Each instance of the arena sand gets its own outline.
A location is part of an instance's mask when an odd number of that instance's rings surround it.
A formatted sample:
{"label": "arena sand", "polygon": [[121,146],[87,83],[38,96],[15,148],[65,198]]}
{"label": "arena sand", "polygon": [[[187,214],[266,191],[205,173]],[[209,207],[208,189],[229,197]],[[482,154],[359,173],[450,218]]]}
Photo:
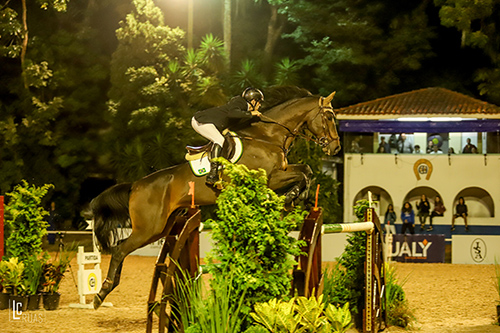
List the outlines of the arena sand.
{"label": "arena sand", "polygon": [[[496,291],[493,284],[494,270],[493,265],[413,264],[396,263],[397,271],[400,280],[407,278],[404,288],[410,305],[417,319],[413,332],[430,333],[500,333],[500,326],[494,324],[496,320]],[[105,299],[115,305],[111,308],[100,307],[97,311],[68,308],[70,303],[78,303],[79,299],[75,282],[77,278],[77,269],[76,258],[72,263],[72,272],[68,272],[61,285],[60,291],[62,295],[59,309],[54,311],[39,310],[24,313],[26,321],[13,320],[8,310],[0,311],[0,332],[18,333],[25,332],[41,333],[54,332],[66,333],[89,332],[118,332],[141,333],[145,332],[146,318],[146,305],[155,261],[153,257],[130,256],[125,259],[121,284]],[[109,264],[110,256],[103,254],[101,267],[104,275]],[[385,332],[409,332],[406,330],[390,326]],[[358,332],[351,328],[350,333]]]}

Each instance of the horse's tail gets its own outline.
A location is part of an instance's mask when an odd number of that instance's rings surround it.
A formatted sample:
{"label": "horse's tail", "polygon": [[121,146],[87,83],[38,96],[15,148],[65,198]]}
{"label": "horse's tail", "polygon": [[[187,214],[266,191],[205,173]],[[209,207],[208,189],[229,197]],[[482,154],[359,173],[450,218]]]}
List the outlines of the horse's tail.
{"label": "horse's tail", "polygon": [[94,218],[94,229],[95,235],[103,251],[109,252],[111,248],[118,240],[118,227],[130,227],[129,199],[132,183],[123,183],[112,186],[93,199],[90,205]]}

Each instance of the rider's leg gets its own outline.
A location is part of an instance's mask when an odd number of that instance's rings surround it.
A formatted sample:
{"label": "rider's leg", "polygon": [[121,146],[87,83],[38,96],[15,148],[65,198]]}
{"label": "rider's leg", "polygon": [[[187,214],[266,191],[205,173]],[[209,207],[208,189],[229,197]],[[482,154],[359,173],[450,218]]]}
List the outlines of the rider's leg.
{"label": "rider's leg", "polygon": [[218,144],[216,143],[215,142],[211,151],[211,168],[210,172],[207,176],[206,179],[206,183],[209,184],[213,184],[217,181],[219,180],[219,175],[220,163],[213,160],[216,159],[214,158],[220,157],[222,152],[222,147]]}
{"label": "rider's leg", "polygon": [[219,131],[214,124],[208,123],[200,123],[196,121],[194,116],[191,121],[193,129],[201,135],[208,139],[214,143],[211,154],[211,170],[207,177],[206,181],[208,184],[212,184],[216,182],[219,177],[218,173],[220,168],[220,163],[212,161],[215,158],[221,156],[222,148],[225,140],[223,136]]}

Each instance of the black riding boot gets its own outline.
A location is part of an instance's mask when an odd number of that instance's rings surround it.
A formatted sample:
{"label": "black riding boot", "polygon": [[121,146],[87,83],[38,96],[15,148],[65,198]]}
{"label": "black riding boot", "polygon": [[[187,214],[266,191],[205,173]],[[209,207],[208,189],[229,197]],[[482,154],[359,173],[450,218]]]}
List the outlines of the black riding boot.
{"label": "black riding boot", "polygon": [[221,156],[222,148],[221,146],[215,143],[214,143],[213,147],[211,151],[211,168],[210,172],[207,176],[206,179],[206,183],[210,185],[212,185],[217,181],[219,180],[219,173],[220,163],[213,161],[213,159],[214,159]]}

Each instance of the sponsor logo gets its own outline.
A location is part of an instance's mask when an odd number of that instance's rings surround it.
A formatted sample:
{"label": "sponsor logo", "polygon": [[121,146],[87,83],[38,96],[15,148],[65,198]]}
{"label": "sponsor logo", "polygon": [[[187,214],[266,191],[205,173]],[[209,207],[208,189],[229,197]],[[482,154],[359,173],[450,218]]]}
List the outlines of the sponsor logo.
{"label": "sponsor logo", "polygon": [[479,263],[483,261],[485,259],[487,251],[486,243],[480,238],[476,238],[471,244],[471,250],[470,248],[471,257],[475,262]]}
{"label": "sponsor logo", "polygon": [[404,242],[396,241],[393,245],[393,252],[391,253],[391,257],[399,257],[406,256],[407,259],[420,259],[424,260],[428,258],[427,257],[428,251],[432,244],[433,243],[425,239],[422,241],[413,241],[409,243],[405,241]]}

